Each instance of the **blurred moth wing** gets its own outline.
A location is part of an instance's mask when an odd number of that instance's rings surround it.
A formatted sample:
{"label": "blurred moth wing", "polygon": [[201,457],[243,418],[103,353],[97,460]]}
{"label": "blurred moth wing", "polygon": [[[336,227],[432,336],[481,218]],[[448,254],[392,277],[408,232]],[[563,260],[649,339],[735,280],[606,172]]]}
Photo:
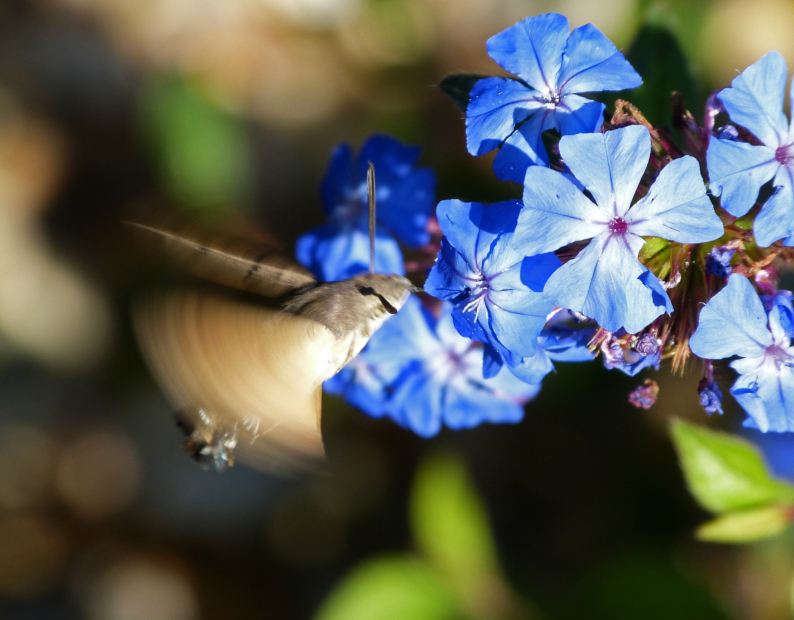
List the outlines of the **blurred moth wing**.
{"label": "blurred moth wing", "polygon": [[134,312],[134,323],[141,349],[156,379],[177,409],[207,432],[208,421],[216,428],[211,430],[225,436],[242,460],[252,465],[272,472],[306,467],[323,456],[320,422],[321,383],[337,370],[331,367],[337,338],[325,326],[309,319],[224,297],[193,291],[177,291],[156,299],[139,303]]}
{"label": "blurred moth wing", "polygon": [[283,254],[272,245],[240,236],[228,235],[215,235],[208,238],[195,230],[183,230],[178,234],[169,230],[134,222],[126,222],[130,226],[152,235],[161,241],[168,256],[192,274],[209,281],[267,297],[276,297],[315,283],[315,279],[310,272]]}

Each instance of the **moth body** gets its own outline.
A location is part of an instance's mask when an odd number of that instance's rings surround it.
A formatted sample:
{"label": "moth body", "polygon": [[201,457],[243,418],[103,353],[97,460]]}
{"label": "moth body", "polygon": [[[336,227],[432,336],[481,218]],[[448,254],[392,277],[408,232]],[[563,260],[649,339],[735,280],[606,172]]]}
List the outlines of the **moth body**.
{"label": "moth body", "polygon": [[325,381],[337,373],[354,357],[360,352],[377,329],[392,315],[400,310],[415,287],[409,280],[401,276],[378,274],[364,274],[347,280],[320,284],[298,292],[283,307],[283,311],[304,317],[326,326],[337,339],[329,361],[328,374],[321,379]]}

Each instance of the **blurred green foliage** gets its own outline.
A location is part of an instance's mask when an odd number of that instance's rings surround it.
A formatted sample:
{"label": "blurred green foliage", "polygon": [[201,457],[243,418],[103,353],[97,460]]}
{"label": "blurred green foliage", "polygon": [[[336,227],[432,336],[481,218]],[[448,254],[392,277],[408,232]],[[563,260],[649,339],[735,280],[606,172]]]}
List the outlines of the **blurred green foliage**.
{"label": "blurred green foliage", "polygon": [[771,476],[757,448],[745,440],[724,433],[712,431],[678,420],[672,425],[672,435],[689,488],[700,504],[709,511],[723,515],[699,528],[697,536],[703,540],[734,543],[751,541],[779,534],[790,523],[794,508],[794,486],[778,481]]}
{"label": "blurred green foliage", "polygon": [[196,214],[224,211],[249,201],[253,185],[252,155],[249,132],[243,121],[221,110],[186,79],[154,78],[142,92],[140,109],[144,129],[153,151],[154,160],[165,189],[173,200],[184,209]]}
{"label": "blurred green foliage", "polygon": [[332,594],[315,617],[315,620],[394,620],[403,619],[424,620],[441,620],[460,616],[454,598],[434,571],[417,559],[404,556],[379,558],[366,562],[354,571]]}
{"label": "blurred green foliage", "polygon": [[420,464],[413,485],[410,504],[410,524],[421,558],[410,556],[382,557],[362,564],[337,586],[315,616],[315,620],[429,620],[460,617],[481,620],[535,617],[528,604],[513,591],[502,576],[487,514],[460,458],[449,455],[432,455]]}
{"label": "blurred green foliage", "polygon": [[500,572],[495,545],[484,506],[468,478],[463,464],[459,459],[448,456],[433,456],[421,464],[415,478],[410,507],[410,522],[417,545],[423,556],[453,584],[461,594],[478,589],[483,579],[493,578]]}

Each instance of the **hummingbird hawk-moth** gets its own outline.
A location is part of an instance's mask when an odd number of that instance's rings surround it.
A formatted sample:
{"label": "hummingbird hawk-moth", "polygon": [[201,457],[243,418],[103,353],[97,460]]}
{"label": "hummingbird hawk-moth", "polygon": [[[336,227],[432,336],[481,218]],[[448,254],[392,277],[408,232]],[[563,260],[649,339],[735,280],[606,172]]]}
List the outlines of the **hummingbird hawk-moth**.
{"label": "hummingbird hawk-moth", "polygon": [[179,413],[180,424],[187,435],[184,447],[201,465],[221,470],[234,463],[235,453],[248,464],[270,471],[285,471],[310,464],[324,455],[320,424],[322,383],[337,373],[359,352],[384,321],[399,310],[416,287],[403,276],[374,274],[375,190],[374,169],[370,163],[367,178],[370,243],[370,272],[344,281],[320,283],[302,267],[269,246],[224,237],[209,243],[138,223],[135,227],[156,235],[188,270],[206,280],[266,297],[286,296],[286,301],[277,309],[224,295],[197,290],[178,290],[137,303],[132,312],[135,332],[142,351],[152,373]]}

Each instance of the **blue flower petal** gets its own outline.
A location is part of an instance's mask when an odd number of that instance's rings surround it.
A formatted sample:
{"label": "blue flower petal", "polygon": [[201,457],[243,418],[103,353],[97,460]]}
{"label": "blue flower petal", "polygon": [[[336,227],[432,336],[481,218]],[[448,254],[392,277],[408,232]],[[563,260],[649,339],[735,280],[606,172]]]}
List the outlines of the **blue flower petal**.
{"label": "blue flower petal", "polygon": [[[386,414],[386,404],[388,399],[387,384],[397,376],[399,369],[399,365],[393,365],[389,368],[383,365],[376,369],[358,357],[353,360],[335,376],[323,383],[323,390],[327,393],[344,397],[345,402],[361,410],[371,417],[381,417]],[[392,376],[384,375],[384,371],[392,370]]]}
{"label": "blue flower petal", "polygon": [[536,396],[540,389],[539,381],[531,384],[521,380],[516,377],[505,369],[495,377],[485,382],[485,387],[492,393],[492,397],[508,400],[520,405],[523,408],[524,403]]}
{"label": "blue flower petal", "polygon": [[641,238],[628,234],[622,237],[611,235],[608,230],[594,238],[586,248],[574,259],[564,265],[551,276],[544,290],[544,295],[556,305],[576,311],[596,320],[600,326],[612,333],[623,327],[628,333],[635,333],[645,327],[654,319],[671,308],[669,299],[653,276],[636,258],[644,242]]}
{"label": "blue flower petal", "polygon": [[433,376],[425,372],[421,364],[417,363],[408,368],[400,380],[392,386],[393,392],[392,399],[389,405],[389,412],[395,421],[408,428],[422,437],[428,438],[437,434],[441,429],[445,406],[445,394],[447,390],[446,386],[435,380]]}
{"label": "blue flower petal", "polygon": [[467,147],[471,155],[481,155],[499,147],[505,139],[513,133],[515,125],[525,120],[538,110],[544,107],[542,102],[537,100],[541,97],[539,92],[531,89],[517,80],[506,78],[489,77],[476,81],[470,92],[470,100],[466,112],[466,125]]}
{"label": "blue flower petal", "polygon": [[747,213],[756,201],[760,188],[774,176],[779,166],[773,149],[763,146],[756,146],[741,142],[711,138],[706,157],[710,182],[709,189],[712,195],[720,197],[721,206],[732,215],[740,217]]}
{"label": "blue flower petal", "polygon": [[682,243],[699,243],[718,239],[724,232],[722,222],[715,212],[711,202],[707,196],[700,172],[699,163],[692,157],[686,156],[673,161],[663,168],[650,189],[649,193],[631,208],[625,218],[631,232],[640,236],[656,236]]}
{"label": "blue flower petal", "polygon": [[439,299],[457,302],[465,295],[464,291],[474,286],[477,281],[477,274],[470,266],[463,256],[452,246],[447,238],[443,237],[441,241],[441,250],[437,259],[430,271],[423,287],[425,292]]}
{"label": "blue flower petal", "polygon": [[767,326],[767,316],[762,303],[749,280],[741,275],[732,273],[726,287],[712,298],[701,310],[698,326],[689,343],[690,348],[695,355],[705,359],[720,359],[736,355],[749,358],[763,355],[766,348],[772,344],[772,338]]}
{"label": "blue flower petal", "polygon": [[776,241],[787,237],[794,232],[794,178],[792,178],[792,170],[781,166],[775,178],[776,191],[766,202],[754,222],[753,230],[758,246],[767,247]]}
{"label": "blue flower petal", "polygon": [[494,377],[497,375],[504,365],[504,361],[502,357],[492,345],[486,343],[483,347],[483,364],[482,371],[484,378],[489,379]]}
{"label": "blue flower petal", "polygon": [[511,135],[507,139],[501,147],[494,160],[493,166],[494,172],[500,180],[523,183],[527,169],[531,166],[548,166],[549,160],[542,138],[542,133],[548,129],[557,128],[556,113],[555,109],[545,108],[536,112]]}
{"label": "blue flower petal", "polygon": [[545,376],[554,369],[553,363],[545,350],[538,346],[533,356],[521,359],[515,364],[507,366],[509,372],[522,381],[528,384],[539,384]]}
{"label": "blue flower petal", "polygon": [[567,42],[558,82],[561,91],[572,93],[621,90],[634,88],[641,85],[642,79],[632,66],[609,40],[592,24],[587,24],[573,30]]}
{"label": "blue flower petal", "polygon": [[[533,291],[542,291],[548,279],[562,264],[558,257],[553,253],[546,253],[522,259],[519,275],[521,284]],[[505,285],[500,279],[499,286],[503,288]],[[515,283],[513,286],[518,287]]]}
{"label": "blue flower petal", "polygon": [[[488,328],[494,339],[515,356],[522,357],[534,355],[537,345],[537,338],[545,324],[547,315],[553,308],[553,304],[545,300],[542,293],[529,294],[516,291],[511,295],[504,293],[498,295],[491,295],[486,302],[488,309]],[[501,301],[503,305],[498,305],[493,298]],[[504,352],[500,351],[507,358]]]}
{"label": "blue flower petal", "polygon": [[769,322],[768,326],[772,336],[773,342],[778,343],[783,343],[788,347],[790,340],[787,327],[790,326],[790,316],[785,306],[780,304],[774,304],[768,314]]}
{"label": "blue flower petal", "polygon": [[603,214],[607,220],[625,215],[648,164],[651,146],[650,135],[646,127],[635,125],[600,134],[581,134],[573,136],[564,136],[559,143],[561,156],[576,178],[590,191]]}
{"label": "blue flower petal", "polygon": [[[517,423],[523,419],[524,412],[523,403],[511,398],[496,398],[490,388],[490,384],[498,380],[498,376],[487,381],[483,380],[482,384],[476,388],[463,384],[457,386],[453,383],[453,389],[448,390],[445,408],[444,423],[450,428],[456,430],[472,428],[486,422],[495,423]],[[505,369],[498,374],[510,375]],[[463,383],[463,379],[459,377],[458,382]]]}
{"label": "blue flower petal", "polygon": [[490,288],[486,296],[487,317],[488,327],[495,341],[508,350],[509,354],[499,347],[501,353],[510,361],[514,356],[523,357],[530,356],[535,353],[537,337],[545,325],[547,316],[553,309],[553,305],[543,296],[543,289],[548,278],[560,265],[559,259],[551,253],[535,257],[524,258],[517,264],[493,277],[490,281]]}
{"label": "blue flower petal", "polygon": [[550,13],[533,17],[529,17],[487,40],[488,54],[500,65],[507,70],[519,76],[533,88],[547,92],[556,91],[558,74],[562,61],[562,57],[570,32],[568,21],[564,16],[554,13]]}
{"label": "blue flower petal", "polygon": [[746,69],[732,81],[731,87],[721,91],[718,96],[725,106],[733,122],[744,127],[750,131],[765,145],[774,148],[782,145],[788,133],[788,123],[783,112],[783,102],[787,71],[785,60],[778,52],[772,51]]}
{"label": "blue flower petal", "polygon": [[460,303],[453,308],[451,316],[453,325],[460,336],[481,342],[492,344],[499,352],[502,356],[510,356],[510,352],[497,339],[493,337],[489,323],[489,310],[487,306],[483,306],[478,311],[469,307],[464,303]]}
{"label": "blue flower petal", "polygon": [[555,120],[561,135],[573,135],[581,133],[588,133],[598,131],[603,124],[604,118],[603,113],[606,108],[604,104],[573,94],[569,94],[562,97],[555,113]]}
{"label": "blue flower petal", "polygon": [[[482,230],[480,226],[487,208],[481,203],[468,203],[455,199],[441,201],[438,205],[436,211],[440,228],[451,246],[461,255],[468,265],[471,274],[478,275],[482,272],[482,262],[488,255],[497,234]],[[495,205],[489,205],[500,211],[500,216],[504,212],[504,217],[513,217],[509,209],[500,209]],[[518,207],[513,207],[517,214]]]}
{"label": "blue flower petal", "polygon": [[[753,422],[752,426],[764,432],[769,431],[769,421],[763,399],[758,393],[759,386],[756,373],[741,375],[734,384],[730,391],[734,397],[750,417]],[[746,422],[744,426],[750,426]]]}
{"label": "blue flower petal", "polygon": [[[318,280],[327,282],[347,279],[368,271],[370,250],[368,233],[357,228],[344,230],[332,223],[314,228],[299,238],[296,243],[296,256],[299,262],[313,273]],[[384,231],[378,231],[376,235],[375,254],[375,272],[380,273],[405,275],[402,253],[397,242]]]}
{"label": "blue flower petal", "polygon": [[603,230],[607,224],[603,215],[597,206],[579,191],[573,183],[562,174],[545,168],[533,167],[528,170],[526,176],[523,206],[512,242],[515,250],[530,256],[549,252],[575,241],[593,237]]}
{"label": "blue flower petal", "polygon": [[362,146],[356,167],[356,175],[365,179],[370,161],[377,168],[384,168],[384,174],[394,177],[403,177],[409,174],[421,154],[421,147],[405,145],[395,138],[381,134],[373,134]]}
{"label": "blue flower petal", "polygon": [[737,400],[752,418],[760,431],[787,432],[794,431],[794,369],[786,364],[777,369],[773,363],[766,363],[755,373],[739,376],[731,391]]}
{"label": "blue flower petal", "polygon": [[773,308],[777,308],[779,312],[780,323],[788,338],[794,338],[794,304],[791,302],[793,297],[791,292],[782,290],[777,292],[772,301]]}
{"label": "blue flower petal", "polygon": [[538,340],[538,344],[545,350],[551,360],[565,362],[579,362],[592,360],[595,356],[594,352],[589,349],[588,345],[596,330],[595,328],[575,329],[560,325],[554,325],[543,330]]}

